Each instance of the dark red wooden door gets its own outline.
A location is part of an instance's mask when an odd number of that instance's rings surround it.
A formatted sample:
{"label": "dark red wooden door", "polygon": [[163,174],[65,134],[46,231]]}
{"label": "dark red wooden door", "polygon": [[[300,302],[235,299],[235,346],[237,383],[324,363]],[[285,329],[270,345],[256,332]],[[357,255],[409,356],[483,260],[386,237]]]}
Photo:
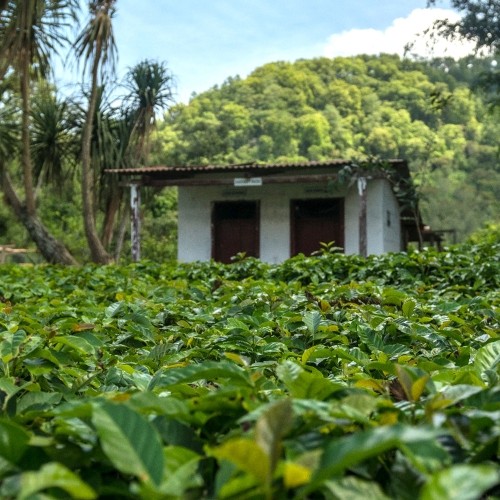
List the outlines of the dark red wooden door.
{"label": "dark red wooden door", "polygon": [[212,215],[212,257],[217,261],[225,263],[233,262],[230,258],[241,252],[245,252],[247,256],[259,257],[260,238],[259,237],[259,209],[258,202],[238,201],[236,202],[215,202]]}
{"label": "dark red wooden door", "polygon": [[328,243],[334,241],[336,246],[344,249],[344,200],[340,198],[334,198],[330,199],[291,200],[291,252],[293,256],[302,253],[309,256],[313,252],[321,248],[320,242]]}

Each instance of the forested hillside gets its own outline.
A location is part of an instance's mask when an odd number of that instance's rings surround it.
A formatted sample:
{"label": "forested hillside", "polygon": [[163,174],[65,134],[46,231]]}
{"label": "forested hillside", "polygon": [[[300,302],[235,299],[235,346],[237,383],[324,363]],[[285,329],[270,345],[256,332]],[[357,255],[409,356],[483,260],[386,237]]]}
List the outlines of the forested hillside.
{"label": "forested hillside", "polygon": [[350,158],[372,155],[388,158],[400,157],[408,160],[423,196],[422,207],[426,222],[436,229],[457,229],[462,239],[481,226],[484,221],[500,218],[500,176],[498,156],[500,117],[488,109],[488,96],[475,90],[477,76],[492,67],[490,59],[442,59],[430,61],[412,61],[392,55],[302,60],[293,63],[277,62],[258,68],[246,79],[230,78],[221,86],[192,97],[190,104],[180,104],[171,108],[157,136],[154,146],[154,163],[171,165],[177,164],[232,163],[255,161],[322,160],[334,157]]}

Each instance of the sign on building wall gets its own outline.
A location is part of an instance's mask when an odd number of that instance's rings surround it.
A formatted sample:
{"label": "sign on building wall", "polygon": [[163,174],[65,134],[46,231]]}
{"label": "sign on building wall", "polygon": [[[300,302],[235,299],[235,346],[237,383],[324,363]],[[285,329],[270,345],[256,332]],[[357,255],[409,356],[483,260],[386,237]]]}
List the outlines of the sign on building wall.
{"label": "sign on building wall", "polygon": [[258,177],[255,177],[251,178],[235,178],[234,181],[234,186],[239,187],[246,187],[251,186],[253,187],[258,186],[262,186],[262,178]]}

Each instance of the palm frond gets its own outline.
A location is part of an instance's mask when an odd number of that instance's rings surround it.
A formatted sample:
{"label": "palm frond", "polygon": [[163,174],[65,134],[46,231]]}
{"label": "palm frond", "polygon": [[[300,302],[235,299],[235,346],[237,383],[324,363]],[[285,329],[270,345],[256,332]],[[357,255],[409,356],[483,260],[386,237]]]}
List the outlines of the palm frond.
{"label": "palm frond", "polygon": [[73,112],[71,102],[58,98],[51,90],[43,89],[34,97],[31,113],[32,128],[31,135],[31,149],[35,179],[43,174],[43,181],[56,184],[62,186],[64,180],[74,169],[78,152],[74,145],[78,143],[76,137],[78,133],[72,116]]}
{"label": "palm frond", "polygon": [[7,160],[15,156],[19,152],[20,134],[20,130],[19,109],[11,103],[0,103],[0,155],[2,160]]}
{"label": "palm frond", "polygon": [[116,44],[114,36],[112,20],[116,12],[115,4],[117,0],[94,0],[89,2],[89,20],[85,27],[78,36],[74,44],[76,61],[83,64],[83,69],[85,72],[88,64],[92,67],[96,59],[100,59],[102,76],[107,68],[111,68],[111,72],[114,73],[116,61]]}
{"label": "palm frond", "polygon": [[130,113],[135,116],[135,121],[132,135],[135,142],[137,159],[142,160],[147,164],[150,150],[151,131],[155,128],[156,120],[156,114],[166,109],[170,103],[174,102],[175,79],[165,63],[148,60],[144,60],[129,70],[124,84],[129,93],[124,97],[124,101],[127,105]]}
{"label": "palm frond", "polygon": [[0,71],[3,75],[9,67],[16,67],[21,61],[20,53],[28,54],[29,63],[38,74],[43,77],[49,73],[52,56],[58,55],[60,47],[69,42],[66,33],[71,20],[75,19],[79,5],[77,0],[12,0],[7,2],[5,8],[0,11],[0,61]]}

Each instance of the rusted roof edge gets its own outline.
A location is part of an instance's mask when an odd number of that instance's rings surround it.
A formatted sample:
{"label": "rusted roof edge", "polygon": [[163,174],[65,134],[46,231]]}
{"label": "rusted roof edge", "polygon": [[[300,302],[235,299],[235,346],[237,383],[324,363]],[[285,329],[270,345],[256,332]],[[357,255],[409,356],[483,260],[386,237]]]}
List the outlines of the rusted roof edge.
{"label": "rusted roof edge", "polygon": [[[357,162],[352,160],[334,159],[335,160],[300,162],[272,163],[258,163],[254,162],[250,163],[221,165],[173,166],[171,167],[163,166],[117,169],[106,169],[105,172],[123,175],[141,175],[151,173],[169,172],[172,173],[177,172],[181,173],[186,172],[208,172],[227,171],[250,170],[255,170],[277,168],[304,168],[323,167],[356,164]],[[390,164],[401,165],[406,165],[406,160],[399,159],[382,160]]]}

